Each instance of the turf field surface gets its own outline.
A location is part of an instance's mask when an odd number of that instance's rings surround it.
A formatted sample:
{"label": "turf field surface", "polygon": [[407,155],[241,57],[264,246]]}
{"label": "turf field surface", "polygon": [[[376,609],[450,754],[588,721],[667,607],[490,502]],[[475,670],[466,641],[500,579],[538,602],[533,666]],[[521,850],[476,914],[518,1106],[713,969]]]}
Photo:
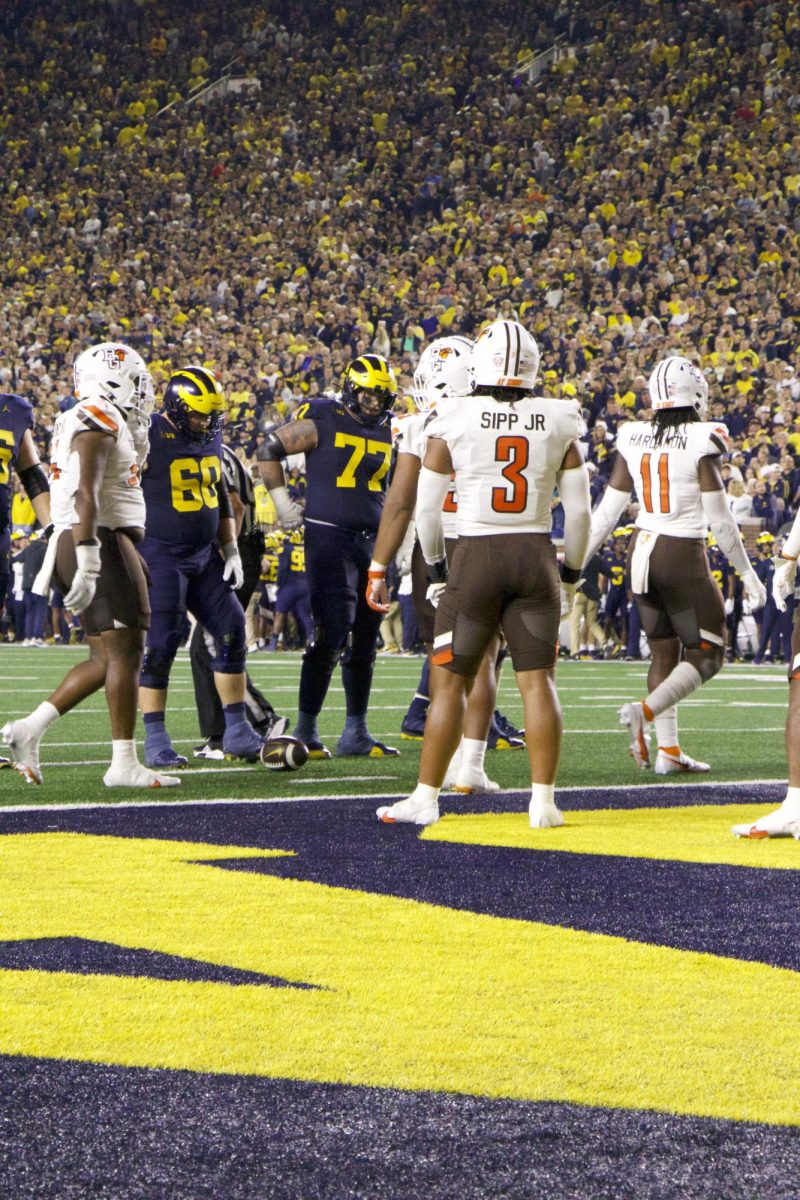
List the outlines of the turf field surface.
{"label": "turf field surface", "polygon": [[[734,840],[729,825],[773,808],[784,793],[782,735],[787,689],[782,669],[730,667],[681,709],[682,745],[715,767],[704,779],[658,778],[634,768],[615,709],[644,692],[643,664],[564,663],[558,670],[566,727],[560,797],[567,824],[557,831],[528,829],[525,752],[489,753],[488,772],[505,786],[499,796],[442,799],[443,821],[427,830],[378,824],[375,805],[408,790],[416,774],[419,743],[400,741],[401,759],[314,762],[291,776],[230,764],[188,769],[179,794],[109,792],[99,783],[107,760],[107,716],[100,696],[50,729],[42,789],[2,771],[0,829],[0,1194],[12,1197],[484,1197],[796,1197],[800,1170],[800,1069],[792,1016],[800,1002],[797,907],[800,842]],[[5,718],[34,706],[81,651],[1,648],[7,682]],[[375,736],[392,741],[419,673],[419,659],[379,659],[371,723]],[[299,657],[253,656],[256,677],[279,710],[293,715]],[[187,664],[182,660],[172,690],[174,736],[185,748],[197,743]],[[342,694],[334,689],[322,729],[332,748],[342,720]],[[520,711],[508,669],[501,705],[513,720]]]}

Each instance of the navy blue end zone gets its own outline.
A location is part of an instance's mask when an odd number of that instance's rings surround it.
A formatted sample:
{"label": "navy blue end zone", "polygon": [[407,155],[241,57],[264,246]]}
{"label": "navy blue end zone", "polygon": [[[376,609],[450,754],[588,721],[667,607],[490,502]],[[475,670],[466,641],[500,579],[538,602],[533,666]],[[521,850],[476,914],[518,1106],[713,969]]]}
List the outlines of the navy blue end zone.
{"label": "navy blue end zone", "polygon": [[[154,1070],[0,1056],[0,1195],[16,1198],[149,1198],[229,1200],[447,1197],[472,1198],[541,1196],[551,1200],[628,1200],[797,1200],[800,1171],[800,1135],[796,1129],[628,1110],[517,1102],[465,1096]],[[787,871],[439,843],[422,840],[416,827],[382,826],[373,814],[381,798],[253,804],[112,806],[70,811],[0,811],[0,833],[67,831],[292,851],[292,856],[214,861],[212,869],[263,873],[419,900],[453,908],[560,925],[799,970],[796,873]],[[196,979],[221,970],[227,982],[281,986],[283,981],[172,956],[69,938],[0,942],[0,967]],[[559,795],[564,810],[742,803],[741,788],[684,785],[611,791],[569,791]],[[527,792],[480,798],[442,800],[443,811],[526,811]],[[778,804],[783,786],[747,786],[747,801]]]}
{"label": "navy blue end zone", "polygon": [[551,1200],[604,1200],[639,1197],[661,1200],[796,1200],[800,1166],[798,1130],[645,1112],[594,1109],[562,1104],[536,1104],[474,1097],[109,1067],[0,1057],[0,1091],[4,1098],[0,1129],[0,1174],[3,1195],[18,1200],[34,1197],[104,1200],[304,1200],[448,1198],[542,1197]]}

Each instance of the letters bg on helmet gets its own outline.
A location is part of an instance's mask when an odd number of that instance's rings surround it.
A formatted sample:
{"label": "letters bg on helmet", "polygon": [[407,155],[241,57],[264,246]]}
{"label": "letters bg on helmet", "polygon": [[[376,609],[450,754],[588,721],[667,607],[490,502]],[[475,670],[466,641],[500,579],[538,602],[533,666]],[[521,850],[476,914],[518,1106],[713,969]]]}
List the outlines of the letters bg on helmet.
{"label": "letters bg on helmet", "polygon": [[78,400],[102,399],[113,404],[125,414],[135,411],[145,418],[152,412],[155,396],[152,378],[142,357],[130,347],[121,343],[108,342],[93,345],[78,355],[73,365],[74,391]]}
{"label": "letters bg on helmet", "polygon": [[428,345],[420,357],[414,376],[412,395],[417,408],[425,413],[439,398],[470,395],[469,359],[473,346],[472,341],[462,336],[446,336],[438,339]]}

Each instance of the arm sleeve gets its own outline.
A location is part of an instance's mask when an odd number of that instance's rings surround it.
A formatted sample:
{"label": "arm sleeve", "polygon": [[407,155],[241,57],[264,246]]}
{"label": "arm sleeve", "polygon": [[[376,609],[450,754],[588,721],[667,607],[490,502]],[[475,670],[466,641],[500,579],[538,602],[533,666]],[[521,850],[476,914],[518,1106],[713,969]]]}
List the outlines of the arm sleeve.
{"label": "arm sleeve", "polygon": [[593,556],[606,539],[617,523],[630,498],[630,492],[608,486],[600,503],[592,513],[589,543],[586,554],[587,560]]}
{"label": "arm sleeve", "polygon": [[580,571],[585,561],[589,541],[591,521],[591,510],[588,472],[585,465],[560,472],[557,483],[564,510],[565,520],[564,551],[564,565],[569,570]]}
{"label": "arm sleeve", "polygon": [[442,522],[442,509],[450,484],[450,476],[436,472],[422,465],[418,483],[416,517],[417,533],[426,563],[440,562],[445,556],[445,549]]}
{"label": "arm sleeve", "polygon": [[738,527],[732,516],[728,506],[726,495],[723,491],[701,492],[702,506],[711,531],[714,535],[720,548],[736,571],[743,577],[754,570],[748,556]]}

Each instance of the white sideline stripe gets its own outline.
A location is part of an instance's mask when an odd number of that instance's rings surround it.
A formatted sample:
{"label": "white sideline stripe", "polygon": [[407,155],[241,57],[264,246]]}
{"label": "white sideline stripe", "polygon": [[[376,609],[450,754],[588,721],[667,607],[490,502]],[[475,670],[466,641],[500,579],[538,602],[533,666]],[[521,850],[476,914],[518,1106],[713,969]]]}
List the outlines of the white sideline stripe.
{"label": "white sideline stripe", "polygon": [[[224,805],[293,804],[317,802],[334,803],[342,801],[384,799],[393,798],[394,793],[383,791],[333,796],[326,794],[310,796],[297,796],[258,798],[237,797],[206,799],[183,799],[128,801],[102,803],[96,802],[68,804],[12,805],[0,807],[0,820],[5,813],[36,812],[40,813],[130,808],[209,807]],[[562,798],[574,793],[583,793],[588,791],[625,792],[633,790],[646,792],[679,786],[715,790],[753,788],[753,780],[696,783],[694,776],[690,785],[686,781],[688,777],[679,775],[674,783],[645,784],[632,787],[621,785],[600,788],[574,787],[557,789],[557,797]],[[756,786],[785,785],[786,781],[784,777],[780,779],[760,780]],[[495,796],[510,793],[527,793],[527,788],[510,788],[491,794]]]}
{"label": "white sideline stripe", "polygon": [[[739,734],[774,733],[780,729],[777,725],[761,727],[748,726],[744,727],[695,727],[683,724],[681,730],[682,734]],[[42,750],[53,750],[59,748],[69,748],[79,746],[87,748],[100,747],[110,747],[109,740],[92,742],[81,740],[80,741],[56,742],[48,741],[43,744]],[[618,726],[612,728],[582,729],[565,728],[565,733],[570,735],[597,736],[607,736],[612,730],[616,733]],[[197,744],[197,738],[180,739],[172,738],[173,746]],[[388,738],[399,737],[396,731],[385,733],[379,731],[376,735],[379,741]],[[0,753],[2,750],[2,743],[0,743]]]}

